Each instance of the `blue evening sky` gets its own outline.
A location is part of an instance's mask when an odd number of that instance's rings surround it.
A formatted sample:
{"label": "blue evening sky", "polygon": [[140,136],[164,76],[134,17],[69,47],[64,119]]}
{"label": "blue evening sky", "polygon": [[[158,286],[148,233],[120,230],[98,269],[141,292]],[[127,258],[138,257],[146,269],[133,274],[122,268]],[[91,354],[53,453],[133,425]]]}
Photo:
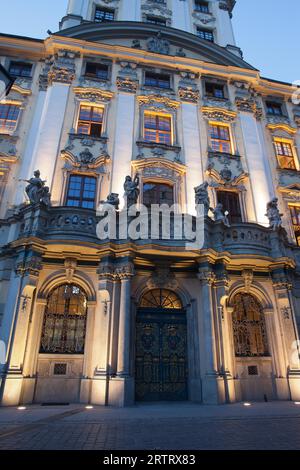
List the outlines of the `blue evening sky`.
{"label": "blue evening sky", "polygon": [[[298,34],[300,13],[300,0],[286,0],[282,3],[277,0],[238,0],[234,12],[234,18],[233,22],[237,44],[244,51],[244,59],[260,70],[264,76],[277,80],[289,82],[300,79],[300,51]],[[19,35],[43,38],[47,35],[46,30],[57,31],[59,21],[66,11],[67,0],[0,0],[0,32]]]}

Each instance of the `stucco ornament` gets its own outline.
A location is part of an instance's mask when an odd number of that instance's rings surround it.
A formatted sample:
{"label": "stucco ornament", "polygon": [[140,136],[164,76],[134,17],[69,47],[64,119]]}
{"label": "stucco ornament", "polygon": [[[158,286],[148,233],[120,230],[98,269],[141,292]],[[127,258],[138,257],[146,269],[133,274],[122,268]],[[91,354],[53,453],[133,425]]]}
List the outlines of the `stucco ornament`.
{"label": "stucco ornament", "polygon": [[125,180],[124,187],[125,195],[124,195],[127,208],[128,208],[137,203],[140,192],[139,186],[140,182],[139,175],[136,175],[134,179],[133,180],[131,176],[127,176]]}
{"label": "stucco ornament", "polygon": [[266,217],[268,217],[269,221],[269,225],[274,231],[278,229],[282,226],[282,218],[283,214],[281,214],[278,208],[278,198],[273,198],[267,205],[267,210]]}
{"label": "stucco ornament", "polygon": [[19,180],[29,183],[25,189],[27,195],[31,204],[43,203],[47,206],[51,205],[50,201],[51,195],[49,191],[49,187],[45,186],[46,181],[43,181],[40,177],[40,171],[36,170],[34,173],[34,177],[29,180]]}
{"label": "stucco ornament", "polygon": [[230,227],[230,224],[228,218],[228,212],[225,212],[224,214],[223,208],[223,204],[219,203],[218,203],[216,207],[213,211],[214,217],[215,222],[223,222],[223,223],[226,227]]}
{"label": "stucco ornament", "polygon": [[148,51],[156,53],[168,55],[170,51],[170,42],[162,38],[162,36],[161,32],[158,32],[157,36],[153,37],[150,38],[147,43],[147,47]]}
{"label": "stucco ornament", "polygon": [[208,213],[210,209],[210,199],[208,193],[208,184],[209,183],[205,182],[204,183],[195,188],[194,187],[195,195],[195,200],[196,206],[201,205],[205,206],[204,207],[204,216],[208,216]]}

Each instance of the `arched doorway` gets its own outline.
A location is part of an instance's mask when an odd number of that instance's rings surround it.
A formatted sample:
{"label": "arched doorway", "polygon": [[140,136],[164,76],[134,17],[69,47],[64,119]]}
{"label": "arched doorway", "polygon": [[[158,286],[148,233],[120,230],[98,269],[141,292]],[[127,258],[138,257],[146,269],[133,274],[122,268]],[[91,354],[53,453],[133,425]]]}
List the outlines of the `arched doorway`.
{"label": "arched doorway", "polygon": [[186,313],[178,296],[172,291],[165,289],[155,289],[149,291],[142,297],[137,314],[136,329],[136,401],[174,401],[187,400],[188,396],[187,385],[187,328]]}
{"label": "arched doorway", "polygon": [[83,371],[87,318],[87,296],[84,290],[78,285],[69,283],[57,286],[48,294],[42,327],[37,367],[37,378],[34,401],[38,403],[74,403],[79,401],[80,388]]}
{"label": "arched doorway", "polygon": [[232,301],[233,311],[232,320],[235,358],[237,371],[237,376],[240,386],[240,399],[245,400],[262,401],[265,399],[271,400],[275,398],[274,389],[272,381],[273,372],[272,361],[269,350],[266,324],[262,305],[256,297],[250,293],[240,292],[234,296]]}

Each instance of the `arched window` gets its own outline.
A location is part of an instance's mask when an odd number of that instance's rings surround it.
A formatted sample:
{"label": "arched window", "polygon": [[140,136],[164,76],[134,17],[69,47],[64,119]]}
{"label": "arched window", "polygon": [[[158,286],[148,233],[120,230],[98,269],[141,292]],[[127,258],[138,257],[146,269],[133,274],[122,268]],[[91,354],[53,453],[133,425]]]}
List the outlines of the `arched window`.
{"label": "arched window", "polygon": [[268,347],[265,320],[261,305],[255,297],[246,293],[240,293],[235,296],[233,302],[233,327],[234,337],[235,353],[237,357],[243,357],[268,356]]}
{"label": "arched window", "polygon": [[41,342],[40,352],[54,354],[58,353],[63,354],[83,354],[84,350],[87,314],[87,299],[86,295],[82,289],[76,285],[72,284],[64,284],[54,289],[50,294],[47,300],[47,304],[44,318]]}
{"label": "arched window", "polygon": [[162,309],[183,309],[182,303],[178,296],[174,292],[167,289],[154,289],[149,291],[142,297],[140,305],[141,308]]}

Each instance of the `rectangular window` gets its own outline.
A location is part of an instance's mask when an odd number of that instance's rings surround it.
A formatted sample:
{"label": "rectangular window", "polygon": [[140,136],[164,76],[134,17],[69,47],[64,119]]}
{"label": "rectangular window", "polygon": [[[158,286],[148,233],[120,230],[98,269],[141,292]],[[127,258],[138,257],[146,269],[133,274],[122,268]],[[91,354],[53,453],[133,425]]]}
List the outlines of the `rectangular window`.
{"label": "rectangular window", "polygon": [[152,142],[160,143],[170,145],[172,144],[172,121],[170,116],[146,112],[144,116],[144,137],[145,141]]}
{"label": "rectangular window", "polygon": [[108,76],[109,70],[108,65],[104,64],[92,63],[87,63],[86,65],[85,76],[87,77],[105,80],[108,80]]}
{"label": "rectangular window", "polygon": [[202,39],[212,42],[214,42],[214,35],[212,31],[206,29],[198,28],[197,29],[197,36]]}
{"label": "rectangular window", "polygon": [[0,104],[0,134],[10,134],[14,132],[16,128],[17,123],[20,111],[20,106],[18,105],[6,104]]}
{"label": "rectangular window", "polygon": [[195,0],[195,10],[204,13],[209,13],[209,6],[208,2],[199,0]]}
{"label": "rectangular window", "polygon": [[212,150],[215,152],[228,153],[229,155],[232,151],[231,141],[230,134],[230,130],[228,126],[221,125],[215,124],[210,124],[209,127],[209,131],[211,143]]}
{"label": "rectangular window", "polygon": [[9,70],[9,74],[13,77],[31,77],[32,68],[32,64],[20,62],[12,61],[10,64]]}
{"label": "rectangular window", "polygon": [[273,102],[267,101],[269,102],[266,102],[267,109],[267,113],[271,115],[283,116],[282,105],[279,103]]}
{"label": "rectangular window", "polygon": [[294,155],[291,143],[289,142],[284,141],[280,140],[275,140],[275,148],[279,166],[281,169],[285,169],[296,170]]}
{"label": "rectangular window", "polygon": [[86,176],[82,175],[70,175],[68,185],[66,201],[66,205],[69,207],[79,207],[89,209],[95,209],[95,204],[97,181],[95,177]]}
{"label": "rectangular window", "polygon": [[94,17],[95,22],[107,22],[114,21],[115,19],[115,11],[111,9],[100,8],[96,8],[95,15],[95,19]]}
{"label": "rectangular window", "polygon": [[161,18],[151,16],[147,16],[146,21],[148,23],[155,24],[163,26],[166,26],[166,20]]}
{"label": "rectangular window", "polygon": [[145,85],[148,86],[156,87],[160,88],[169,89],[170,87],[170,76],[165,74],[161,74],[149,72],[145,72]]}
{"label": "rectangular window", "polygon": [[224,85],[216,84],[210,82],[206,82],[205,85],[206,95],[210,97],[216,98],[223,99],[225,98],[224,89]]}
{"label": "rectangular window", "polygon": [[101,107],[97,107],[81,105],[79,115],[77,130],[77,134],[84,134],[92,136],[97,138],[101,137],[103,120],[104,109]]}
{"label": "rectangular window", "polygon": [[289,207],[292,221],[294,231],[298,247],[299,245],[300,247],[300,206],[294,206],[290,205]]}
{"label": "rectangular window", "polygon": [[217,191],[217,199],[219,204],[220,202],[223,206],[223,212],[228,211],[229,213],[228,217],[229,221],[231,224],[240,223],[242,222],[242,216],[240,204],[240,201],[238,193],[231,191]]}

